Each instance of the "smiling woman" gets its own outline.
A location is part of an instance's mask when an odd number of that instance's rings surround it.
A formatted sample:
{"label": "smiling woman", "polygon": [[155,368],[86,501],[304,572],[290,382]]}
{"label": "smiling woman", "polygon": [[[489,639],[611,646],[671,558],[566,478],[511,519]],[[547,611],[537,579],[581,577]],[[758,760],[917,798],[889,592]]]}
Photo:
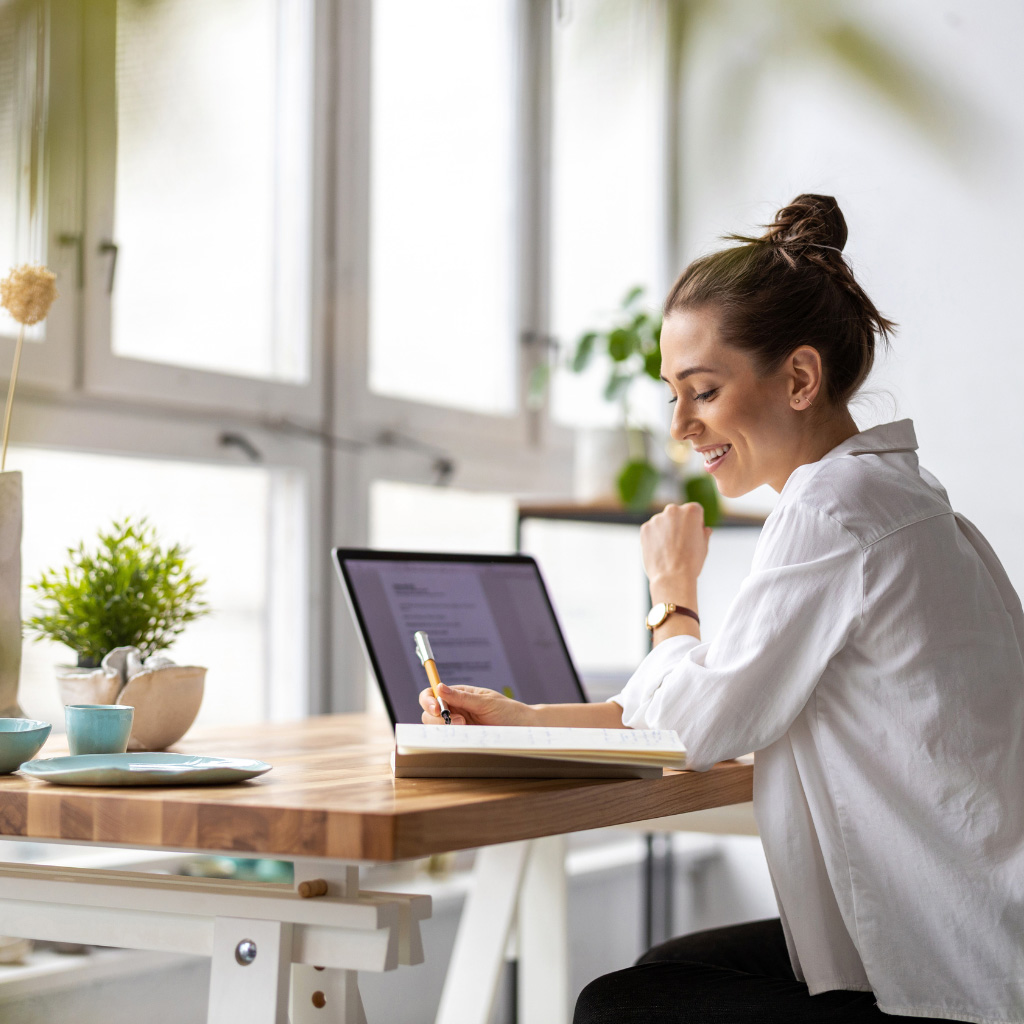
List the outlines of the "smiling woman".
{"label": "smiling woman", "polygon": [[[910,419],[859,430],[847,406],[871,369],[876,342],[894,327],[874,307],[842,259],[846,223],[832,197],[803,195],[779,212],[765,234],[692,263],[669,293],[662,337],[662,373],[675,402],[671,434],[698,447],[724,495],[739,496],[764,483],[780,492],[745,578],[716,636],[702,643],[696,593],[710,537],[698,504],[670,506],[643,525],[640,542],[652,603],[666,606],[647,619],[655,646],[620,693],[604,704],[527,706],[487,690],[441,689],[454,720],[486,724],[581,725],[672,729],[681,735],[694,771],[755,750],[755,811],[779,906],[779,919],[687,936],[653,948],[635,966],[595,980],[579,995],[575,1024],[667,1024],[683,1020],[857,1024],[901,1015],[930,1020],[1024,1022],[1022,976],[1024,822],[1019,789],[1024,759],[1024,610],[1002,566],[979,530],[953,510],[943,486],[918,463],[916,434]],[[425,722],[441,721],[428,690],[421,696]]]}

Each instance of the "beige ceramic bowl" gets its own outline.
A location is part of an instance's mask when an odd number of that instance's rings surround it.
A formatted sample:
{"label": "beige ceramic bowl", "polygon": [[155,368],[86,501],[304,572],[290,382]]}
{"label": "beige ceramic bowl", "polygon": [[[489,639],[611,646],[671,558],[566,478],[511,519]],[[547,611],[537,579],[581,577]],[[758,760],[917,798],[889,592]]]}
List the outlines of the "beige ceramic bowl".
{"label": "beige ceramic bowl", "polygon": [[169,665],[142,671],[135,675],[119,691],[120,681],[111,679],[98,670],[86,671],[68,671],[57,677],[63,703],[115,703],[134,706],[135,712],[127,749],[131,751],[157,751],[165,749],[183,737],[195,720],[202,701],[206,671],[204,667]]}

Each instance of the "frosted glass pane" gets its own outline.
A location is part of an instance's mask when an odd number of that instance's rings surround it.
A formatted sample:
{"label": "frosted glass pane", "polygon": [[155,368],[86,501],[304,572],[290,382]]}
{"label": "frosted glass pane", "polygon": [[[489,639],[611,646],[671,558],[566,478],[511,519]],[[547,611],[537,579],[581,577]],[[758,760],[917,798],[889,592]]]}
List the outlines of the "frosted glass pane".
{"label": "frosted glass pane", "polygon": [[514,175],[514,0],[375,0],[373,7],[371,285],[369,384],[378,393],[482,412],[511,413],[517,396],[514,249],[515,186]]}
{"label": "frosted glass pane", "polygon": [[[44,119],[47,84],[44,37],[39,33],[39,5],[25,0],[0,3],[0,277],[4,277],[11,267],[28,262],[45,262],[45,175],[42,126]],[[0,308],[0,336],[16,336],[20,326]],[[26,339],[38,340],[44,337],[45,322],[26,330]]]}
{"label": "frosted glass pane", "polygon": [[[649,304],[657,310],[662,300],[663,275],[660,252],[662,233],[663,72],[660,54],[664,46],[652,4],[611,4],[588,0],[575,0],[555,28],[552,232],[553,255],[552,316],[554,331],[567,351],[585,329],[605,326],[628,290],[635,285],[646,286]],[[566,372],[555,375],[551,413],[561,422],[583,425],[609,425],[617,420],[618,409],[600,398],[607,374],[604,367],[581,376]]]}
{"label": "frosted glass pane", "polygon": [[113,350],[119,355],[247,376],[302,382],[309,377],[309,286],[312,71],[312,0],[120,0],[117,21],[118,152],[114,239],[120,247],[113,307]]}
{"label": "frosted glass pane", "polygon": [[387,481],[375,481],[370,488],[370,544],[376,548],[406,550],[500,553],[514,551],[516,501],[508,495],[468,492],[459,490]]}
{"label": "frosted glass pane", "polygon": [[[201,664],[209,668],[199,724],[262,721],[271,702],[267,690],[268,560],[272,472],[256,467],[227,467],[32,449],[10,449],[7,466],[22,470],[24,483],[23,598],[24,617],[31,615],[37,598],[26,587],[42,570],[65,562],[67,548],[84,539],[89,548],[98,528],[107,527],[114,517],[146,515],[155,526],[162,543],[182,542],[192,548],[191,561],[207,581],[206,596],[213,612],[189,626],[166,654],[180,664]],[[55,679],[55,665],[74,664],[75,654],[61,644],[26,640],[23,649],[21,701],[26,713],[63,727],[63,713]]]}

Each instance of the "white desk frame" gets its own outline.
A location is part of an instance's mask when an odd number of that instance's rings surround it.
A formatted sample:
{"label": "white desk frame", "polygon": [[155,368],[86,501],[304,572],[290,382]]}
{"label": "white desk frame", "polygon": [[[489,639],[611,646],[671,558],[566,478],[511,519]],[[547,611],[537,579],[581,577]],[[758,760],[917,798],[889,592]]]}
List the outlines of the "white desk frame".
{"label": "white desk frame", "polygon": [[[425,961],[419,923],[431,915],[430,896],[359,891],[359,864],[311,858],[294,861],[295,885],[208,880],[174,875],[0,862],[0,932],[26,938],[205,956],[212,958],[207,1024],[367,1024],[358,989],[357,971],[385,971]],[[480,849],[473,883],[463,914],[437,1020],[441,1024],[479,1024],[490,1015],[515,925],[518,937],[519,1003],[523,1020],[568,1021],[568,948],[564,835]],[[305,899],[297,893],[299,883],[313,878],[328,881],[327,895]],[[255,943],[255,958],[241,959],[248,943]]]}
{"label": "white desk frame", "polygon": [[[67,941],[211,957],[208,1024],[367,1024],[358,988],[357,971],[382,972],[425,961],[419,924],[431,914],[430,896],[359,890],[359,863],[322,859],[294,860],[295,884],[245,883],[149,873],[0,863],[0,932],[30,939]],[[435,1024],[480,1024],[490,1018],[508,952],[518,960],[517,997],[521,1021],[569,1024],[566,836],[558,835],[479,849]],[[634,829],[694,829],[700,831],[748,831],[749,805],[716,809],[726,827],[717,829],[714,810],[622,826]],[[303,880],[324,879],[329,885],[325,896],[303,899],[296,891]],[[255,943],[256,955],[248,964],[239,958],[244,941]]]}

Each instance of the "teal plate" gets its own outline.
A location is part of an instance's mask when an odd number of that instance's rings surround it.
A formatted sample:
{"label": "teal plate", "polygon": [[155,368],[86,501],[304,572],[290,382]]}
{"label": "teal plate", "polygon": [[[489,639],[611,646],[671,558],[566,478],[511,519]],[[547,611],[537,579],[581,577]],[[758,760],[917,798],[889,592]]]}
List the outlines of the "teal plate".
{"label": "teal plate", "polygon": [[201,756],[170,753],[122,753],[118,754],[92,754],[56,757],[25,762],[20,769],[23,774],[52,783],[67,785],[113,786],[166,786],[233,783],[253,778],[270,770],[272,765],[258,760]]}

